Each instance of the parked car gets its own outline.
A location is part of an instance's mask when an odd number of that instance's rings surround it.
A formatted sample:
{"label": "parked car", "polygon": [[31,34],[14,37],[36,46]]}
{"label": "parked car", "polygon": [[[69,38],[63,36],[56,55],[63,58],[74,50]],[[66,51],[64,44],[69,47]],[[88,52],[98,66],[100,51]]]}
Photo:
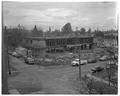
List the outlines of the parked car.
{"label": "parked car", "polygon": [[100,71],[104,70],[104,68],[99,66],[97,66],[91,69],[92,73],[100,72]]}
{"label": "parked car", "polygon": [[62,63],[63,62],[65,61],[62,59],[57,59],[54,61]]}
{"label": "parked car", "polygon": [[53,60],[54,59],[46,58],[45,57],[44,62],[52,62]]}
{"label": "parked car", "polygon": [[14,53],[10,50],[9,49],[8,54],[12,55]]}
{"label": "parked car", "polygon": [[108,60],[109,57],[107,56],[101,56],[103,57],[99,58],[100,61],[104,61]]}
{"label": "parked car", "polygon": [[30,64],[34,64],[35,62],[34,58],[28,57],[25,59],[25,63]]}
{"label": "parked car", "polygon": [[88,59],[88,63],[96,63],[98,61],[95,59]]}
{"label": "parked car", "polygon": [[54,62],[55,61],[51,58],[44,58],[43,62],[47,64],[53,64]]}
{"label": "parked car", "polygon": [[[78,66],[79,64],[79,59],[75,59],[75,60],[71,62],[72,66]],[[80,64],[83,65],[88,63],[87,60],[80,60]]]}
{"label": "parked car", "polygon": [[[87,64],[89,62],[86,60],[80,60],[80,62],[82,65]],[[79,62],[79,59],[78,58],[74,60]]]}
{"label": "parked car", "polygon": [[83,65],[88,63],[88,61],[86,60],[80,60],[81,64]]}
{"label": "parked car", "polygon": [[36,64],[39,64],[43,62],[45,60],[42,58],[36,58],[34,59]]}
{"label": "parked car", "polygon": [[13,51],[12,56],[19,58],[22,56],[16,52],[14,52]]}
{"label": "parked car", "polygon": [[71,64],[73,66],[78,66],[79,65],[79,61],[72,61]]}

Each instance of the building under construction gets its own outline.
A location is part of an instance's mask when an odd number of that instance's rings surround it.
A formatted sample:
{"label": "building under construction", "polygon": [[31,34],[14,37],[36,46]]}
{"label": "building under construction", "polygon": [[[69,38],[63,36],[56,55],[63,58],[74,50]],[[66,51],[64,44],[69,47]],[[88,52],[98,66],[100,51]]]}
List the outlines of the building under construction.
{"label": "building under construction", "polygon": [[86,36],[72,37],[64,36],[60,37],[61,36],[57,37],[29,37],[24,39],[25,44],[24,42],[24,44],[26,48],[32,50],[33,56],[37,57],[41,56],[39,57],[43,56],[42,57],[44,56],[46,52],[58,52],[63,51],[63,52],[67,51],[71,51],[74,52],[80,49],[81,50],[91,50],[93,45],[93,37],[91,36]]}

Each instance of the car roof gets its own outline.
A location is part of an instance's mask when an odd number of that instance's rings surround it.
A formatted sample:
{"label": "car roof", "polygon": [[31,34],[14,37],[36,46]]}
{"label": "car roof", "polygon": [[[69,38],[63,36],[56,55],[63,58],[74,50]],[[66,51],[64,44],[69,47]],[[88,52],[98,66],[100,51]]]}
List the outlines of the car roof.
{"label": "car roof", "polygon": [[79,62],[77,61],[71,61],[74,62]]}

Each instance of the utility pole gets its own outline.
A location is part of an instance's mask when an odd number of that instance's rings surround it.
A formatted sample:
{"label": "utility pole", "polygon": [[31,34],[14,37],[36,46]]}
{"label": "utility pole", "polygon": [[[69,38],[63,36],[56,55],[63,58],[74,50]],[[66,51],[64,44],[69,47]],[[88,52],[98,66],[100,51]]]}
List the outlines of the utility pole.
{"label": "utility pole", "polygon": [[2,51],[3,49],[2,56],[3,56],[2,59],[2,94],[8,94],[8,84],[7,77],[7,73],[6,66],[7,68],[6,64],[7,66],[6,57],[6,51],[5,44],[3,44],[4,42],[3,40],[2,45]]}
{"label": "utility pole", "polygon": [[81,63],[80,56],[80,52],[81,48],[79,46],[79,78],[81,82]]}
{"label": "utility pole", "polygon": [[[80,44],[79,45],[80,41],[79,41],[79,36],[76,36],[76,40],[75,41],[76,41],[76,44],[78,44],[78,47],[76,49],[78,48],[78,50],[79,52],[78,52],[78,55],[79,55],[79,79],[81,81],[81,60],[80,59],[81,56],[80,55],[81,46],[79,46]],[[76,51],[77,51],[77,50]]]}
{"label": "utility pole", "polygon": [[[81,60],[80,56],[81,58],[80,53],[81,47],[79,39],[79,35],[77,38],[76,36],[76,42],[78,45],[78,49],[79,53],[78,51],[79,59],[79,79],[81,82],[81,62],[80,58]],[[80,46],[79,47],[79,45],[80,45]]]}
{"label": "utility pole", "polygon": [[10,60],[8,52],[8,48],[7,50],[7,58],[8,70],[9,75],[11,75],[11,71],[10,64]]}
{"label": "utility pole", "polygon": [[[6,70],[6,67],[7,67],[6,65],[7,65],[7,62],[6,62],[6,55],[7,55],[7,51],[6,51],[6,44],[5,44],[5,39],[7,39],[5,38],[5,32],[4,29],[2,29],[2,33],[3,33],[2,38],[3,40],[2,40],[2,94],[9,94],[9,92],[8,92],[7,70]],[[3,22],[2,22],[2,28],[3,28]],[[2,18],[3,19],[3,18]],[[3,20],[2,21],[3,21]]]}
{"label": "utility pole", "polygon": [[7,31],[6,25],[5,27],[5,43],[6,47],[5,45],[6,50],[5,50],[7,54],[6,53],[6,58],[8,70],[8,73],[11,74],[11,71],[9,59],[8,48],[9,48],[8,45],[8,40],[10,39],[8,39],[10,36]]}

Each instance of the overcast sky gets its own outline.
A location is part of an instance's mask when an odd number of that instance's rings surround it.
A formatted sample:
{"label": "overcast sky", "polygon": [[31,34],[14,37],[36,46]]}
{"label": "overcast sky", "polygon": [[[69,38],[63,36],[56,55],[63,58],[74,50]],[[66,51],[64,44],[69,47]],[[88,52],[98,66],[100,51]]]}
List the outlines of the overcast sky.
{"label": "overcast sky", "polygon": [[4,2],[3,5],[3,15],[4,25],[9,26],[16,26],[19,24],[23,25],[24,26],[29,29],[31,29],[35,26],[33,25],[37,25],[37,27],[44,29],[42,30],[46,30],[50,27],[49,26],[54,30],[55,29],[60,29],[65,23],[70,22],[72,26],[73,29],[75,29],[75,27],[81,28],[82,27],[94,29],[98,28],[101,29],[108,29],[115,28],[116,24],[116,3],[114,2],[105,3],[95,2],[73,2],[62,3],[45,2],[47,3],[41,2],[36,2],[32,3],[26,2],[27,3],[21,2]]}

